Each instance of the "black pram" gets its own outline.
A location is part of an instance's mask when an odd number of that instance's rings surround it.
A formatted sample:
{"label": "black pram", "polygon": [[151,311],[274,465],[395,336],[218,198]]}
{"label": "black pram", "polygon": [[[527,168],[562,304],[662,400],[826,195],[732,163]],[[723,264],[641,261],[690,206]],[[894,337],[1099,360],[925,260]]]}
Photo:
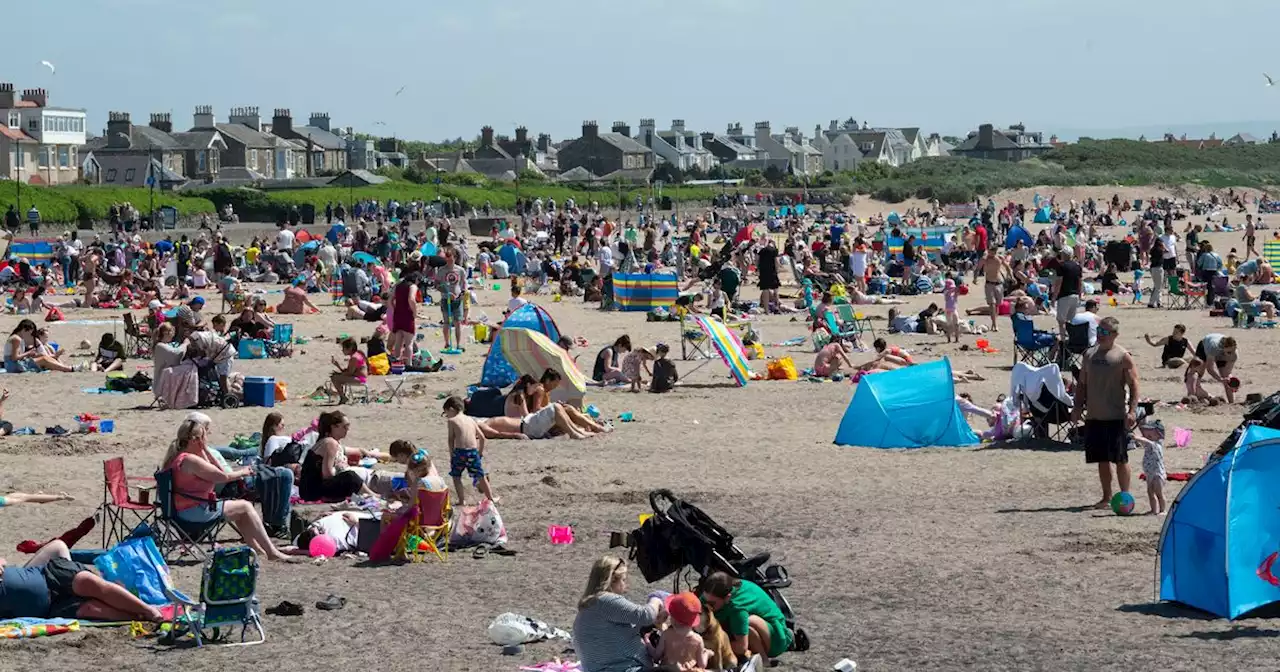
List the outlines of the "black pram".
{"label": "black pram", "polygon": [[771,556],[766,552],[748,558],[735,544],[733,536],[696,506],[677,498],[668,490],[655,490],[648,495],[654,515],[616,544],[631,547],[630,557],[649,583],[676,574],[675,593],[680,591],[682,569],[688,567],[704,578],[717,570],[756,584],[772,598],[784,615],[787,628],[793,632],[793,651],[806,651],[809,647],[809,640],[804,630],[797,627],[793,611],[781,591],[791,585],[786,569],[782,565],[768,564]]}

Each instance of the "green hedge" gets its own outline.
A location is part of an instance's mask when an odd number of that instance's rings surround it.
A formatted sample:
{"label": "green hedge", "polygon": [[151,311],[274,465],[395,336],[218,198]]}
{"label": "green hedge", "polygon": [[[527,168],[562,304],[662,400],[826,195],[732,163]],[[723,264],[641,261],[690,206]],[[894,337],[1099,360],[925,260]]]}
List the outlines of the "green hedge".
{"label": "green hedge", "polygon": [[[142,213],[149,207],[151,194],[149,189],[82,186],[43,187],[23,184],[21,188],[21,206],[24,211],[34,203],[40,212],[43,221],[51,223],[72,224],[84,221],[107,221],[110,205],[129,202]],[[158,191],[154,194],[156,208],[167,205],[177,208],[180,218],[215,213],[215,204],[206,198],[186,196]],[[14,183],[0,183],[0,210],[5,211],[12,205],[17,206],[18,190]],[[22,215],[25,221],[25,211]]]}

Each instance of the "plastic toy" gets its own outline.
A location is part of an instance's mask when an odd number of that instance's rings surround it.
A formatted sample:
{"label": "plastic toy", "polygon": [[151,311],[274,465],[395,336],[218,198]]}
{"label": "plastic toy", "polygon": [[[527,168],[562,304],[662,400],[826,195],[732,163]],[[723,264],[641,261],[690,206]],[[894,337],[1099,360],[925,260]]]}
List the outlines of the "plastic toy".
{"label": "plastic toy", "polygon": [[1122,491],[1117,493],[1110,499],[1110,507],[1116,515],[1125,516],[1131,515],[1135,507],[1135,499],[1130,493]]}
{"label": "plastic toy", "polygon": [[312,538],[308,548],[310,557],[316,557],[333,558],[337,551],[337,545],[335,540],[331,537],[327,535],[319,535]]}
{"label": "plastic toy", "polygon": [[566,526],[550,525],[547,529],[549,538],[552,544],[557,545],[567,545],[574,543],[574,534],[571,526]]}

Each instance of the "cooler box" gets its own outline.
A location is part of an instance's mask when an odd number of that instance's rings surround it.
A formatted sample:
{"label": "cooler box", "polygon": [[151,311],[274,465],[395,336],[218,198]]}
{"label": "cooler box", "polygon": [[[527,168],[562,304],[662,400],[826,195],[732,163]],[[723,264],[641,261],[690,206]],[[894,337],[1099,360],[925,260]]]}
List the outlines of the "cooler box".
{"label": "cooler box", "polygon": [[246,376],[244,380],[243,393],[243,404],[247,406],[274,407],[275,399],[275,377]]}
{"label": "cooler box", "polygon": [[275,324],[273,330],[272,341],[278,343],[291,343],[293,339],[293,324]]}

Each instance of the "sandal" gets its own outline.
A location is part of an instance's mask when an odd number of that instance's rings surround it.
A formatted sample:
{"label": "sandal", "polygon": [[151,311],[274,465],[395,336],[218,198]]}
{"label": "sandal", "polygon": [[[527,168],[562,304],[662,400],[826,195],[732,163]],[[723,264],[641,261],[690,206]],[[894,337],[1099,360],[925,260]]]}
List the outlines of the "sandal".
{"label": "sandal", "polygon": [[489,549],[491,553],[501,556],[508,557],[515,556],[518,552],[506,548],[503,544],[498,544]]}
{"label": "sandal", "polygon": [[324,600],[317,602],[315,606],[318,609],[326,611],[339,610],[345,606],[346,602],[346,598],[331,594]]}
{"label": "sandal", "polygon": [[473,550],[472,557],[474,559],[481,559],[487,557],[489,550],[489,548],[485,546],[478,546]]}
{"label": "sandal", "polygon": [[300,616],[304,614],[304,608],[302,605],[288,601],[283,601],[272,607],[266,608],[266,613],[279,616]]}

